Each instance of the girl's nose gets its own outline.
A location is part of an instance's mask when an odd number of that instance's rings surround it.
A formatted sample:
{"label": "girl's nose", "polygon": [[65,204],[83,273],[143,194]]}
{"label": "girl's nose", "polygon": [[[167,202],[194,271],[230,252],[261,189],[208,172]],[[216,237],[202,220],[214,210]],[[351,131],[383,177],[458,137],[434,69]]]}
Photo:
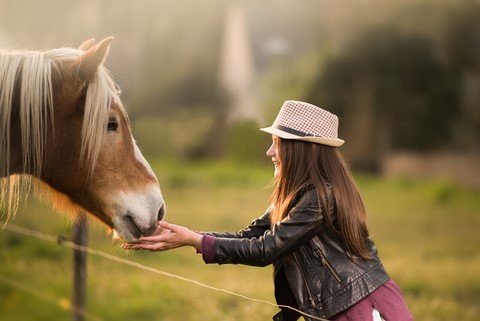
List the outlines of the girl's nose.
{"label": "girl's nose", "polygon": [[267,151],[266,154],[269,157],[273,157],[275,156],[274,151],[274,144],[272,144]]}

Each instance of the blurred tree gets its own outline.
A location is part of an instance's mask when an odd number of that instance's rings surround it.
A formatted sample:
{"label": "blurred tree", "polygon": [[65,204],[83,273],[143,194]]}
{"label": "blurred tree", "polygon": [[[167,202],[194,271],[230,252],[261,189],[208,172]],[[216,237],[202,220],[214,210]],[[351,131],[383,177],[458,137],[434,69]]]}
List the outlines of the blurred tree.
{"label": "blurred tree", "polygon": [[455,142],[458,149],[470,152],[480,152],[480,146],[478,143],[480,139],[480,2],[472,0],[467,0],[460,3],[451,10],[447,20],[443,29],[443,46],[448,66],[452,71],[452,73],[457,73],[459,78],[461,89],[461,116],[455,125]]}
{"label": "blurred tree", "polygon": [[448,61],[451,67],[459,71],[472,70],[479,70],[480,66],[480,3],[476,1],[467,0],[456,6],[451,10],[446,22],[444,29],[444,43]]}
{"label": "blurred tree", "polygon": [[351,159],[355,161],[356,166],[373,170],[377,169],[382,156],[390,150],[404,150],[427,151],[447,145],[451,138],[451,120],[458,115],[458,101],[455,77],[448,73],[436,56],[432,44],[424,37],[402,33],[392,27],[371,30],[357,37],[343,52],[326,63],[323,71],[318,73],[307,99],[324,106],[339,114],[345,131],[340,134],[350,143],[344,148]]}

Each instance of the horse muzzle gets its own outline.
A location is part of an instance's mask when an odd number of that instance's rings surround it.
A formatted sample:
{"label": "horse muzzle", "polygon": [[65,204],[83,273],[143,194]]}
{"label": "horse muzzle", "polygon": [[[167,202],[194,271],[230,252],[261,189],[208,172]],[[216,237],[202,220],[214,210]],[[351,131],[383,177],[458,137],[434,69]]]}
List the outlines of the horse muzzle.
{"label": "horse muzzle", "polygon": [[129,210],[123,213],[118,215],[113,218],[113,227],[115,232],[114,237],[118,237],[127,243],[133,243],[143,236],[150,236],[157,230],[159,221],[163,219],[166,213],[166,205],[162,202],[157,211],[152,211],[146,216],[142,215],[138,212],[134,212]]}

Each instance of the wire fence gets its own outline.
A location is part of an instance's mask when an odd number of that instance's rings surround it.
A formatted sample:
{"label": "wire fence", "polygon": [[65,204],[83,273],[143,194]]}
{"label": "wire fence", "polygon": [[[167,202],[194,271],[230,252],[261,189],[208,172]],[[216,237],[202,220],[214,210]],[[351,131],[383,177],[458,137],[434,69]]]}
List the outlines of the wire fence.
{"label": "wire fence", "polygon": [[57,306],[61,309],[69,311],[76,311],[82,315],[89,320],[96,321],[105,321],[102,318],[86,311],[87,310],[81,309],[76,309],[74,306],[73,308],[71,303],[68,299],[56,297],[44,292],[46,291],[36,289],[30,286],[23,283],[18,282],[0,275],[0,282],[19,291],[27,293],[40,299],[43,301],[50,303]]}
{"label": "wire fence", "polygon": [[[41,240],[49,242],[57,243],[65,247],[80,251],[112,261],[164,276],[193,284],[214,291],[220,292],[247,300],[280,308],[290,309],[314,320],[328,321],[328,320],[308,314],[290,306],[276,304],[269,301],[257,299],[224,289],[211,286],[195,280],[175,274],[167,272],[130,260],[123,258],[86,246],[81,246],[61,236],[55,236],[10,223],[0,222],[4,226],[4,230],[31,237]],[[60,299],[49,296],[38,290],[32,288],[23,284],[0,277],[0,281],[18,289],[36,296],[44,300],[57,304],[61,307],[73,310],[73,308],[67,305]],[[87,319],[98,321],[102,319],[85,311],[80,311]]]}

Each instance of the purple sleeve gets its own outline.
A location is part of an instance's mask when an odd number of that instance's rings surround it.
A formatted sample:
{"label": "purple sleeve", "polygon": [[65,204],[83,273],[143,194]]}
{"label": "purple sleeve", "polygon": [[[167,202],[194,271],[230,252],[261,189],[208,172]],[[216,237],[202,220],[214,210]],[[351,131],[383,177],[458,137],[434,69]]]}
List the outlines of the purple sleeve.
{"label": "purple sleeve", "polygon": [[202,247],[201,251],[202,257],[205,263],[209,264],[210,263],[217,263],[216,259],[215,258],[215,249],[214,251],[216,237],[209,235],[205,234],[202,240]]}
{"label": "purple sleeve", "polygon": [[201,233],[197,232],[199,234],[203,234],[202,243],[202,249],[200,250],[196,250],[197,254],[202,254],[203,261],[208,264],[209,263],[218,263],[215,259],[215,241],[216,237],[214,236]]}

